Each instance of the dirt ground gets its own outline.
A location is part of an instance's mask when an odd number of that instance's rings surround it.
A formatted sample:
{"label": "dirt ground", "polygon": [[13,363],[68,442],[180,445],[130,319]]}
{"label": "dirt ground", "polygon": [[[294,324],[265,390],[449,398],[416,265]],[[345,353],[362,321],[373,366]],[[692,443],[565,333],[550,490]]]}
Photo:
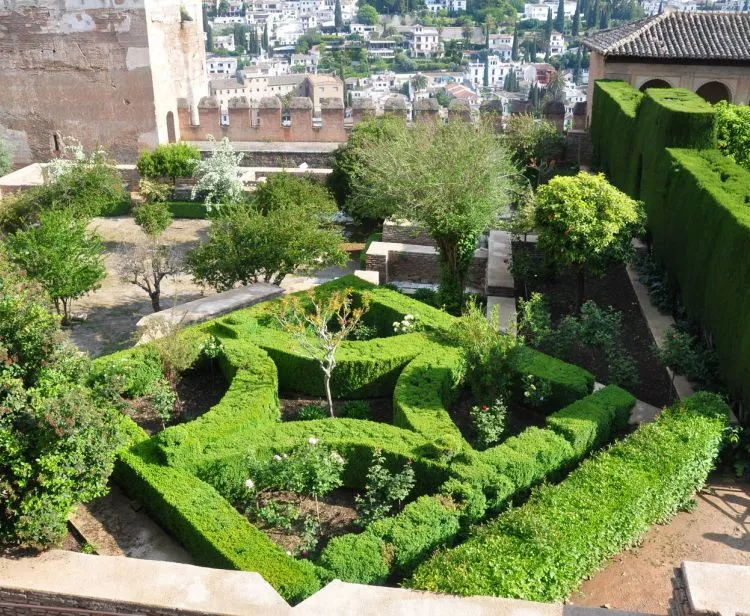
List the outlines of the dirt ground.
{"label": "dirt ground", "polygon": [[[137,321],[152,312],[149,296],[137,286],[120,281],[115,269],[119,249],[145,239],[145,235],[130,216],[106,218],[95,218],[89,227],[96,230],[103,238],[106,250],[105,262],[108,274],[101,287],[73,303],[73,315],[79,319],[67,328],[74,343],[93,358],[133,345]],[[175,219],[165,232],[164,238],[182,255],[206,239],[211,222],[205,220]],[[196,285],[187,274],[164,280],[162,284],[161,305],[165,309],[215,293],[212,289]],[[354,271],[357,263],[353,259],[346,268],[326,268],[309,277],[299,276],[288,276],[281,286],[288,291],[304,290],[322,282]]]}
{"label": "dirt ground", "polygon": [[668,525],[652,527],[640,547],[623,553],[612,560],[609,565],[583,584],[580,590],[571,597],[569,602],[578,606],[611,608],[656,614],[667,614],[669,601],[672,596],[672,579],[674,571],[684,560],[745,565],[750,565],[750,483],[733,481],[716,476],[703,491],[696,496],[698,506],[693,513],[679,513]]}
{"label": "dirt ground", "polygon": [[[95,218],[89,226],[102,236],[106,249],[105,263],[109,273],[100,288],[73,303],[73,314],[83,318],[68,328],[73,342],[82,350],[87,351],[93,357],[112,352],[131,345],[137,321],[144,316],[151,313],[150,299],[144,291],[134,285],[122,282],[114,271],[119,249],[143,240],[146,236],[130,216],[109,218]],[[174,221],[165,232],[165,238],[182,255],[206,237],[209,221],[180,219]],[[201,287],[194,284],[190,276],[184,275],[163,281],[162,306],[167,307],[199,298],[204,293]],[[205,293],[213,293],[208,288]]]}

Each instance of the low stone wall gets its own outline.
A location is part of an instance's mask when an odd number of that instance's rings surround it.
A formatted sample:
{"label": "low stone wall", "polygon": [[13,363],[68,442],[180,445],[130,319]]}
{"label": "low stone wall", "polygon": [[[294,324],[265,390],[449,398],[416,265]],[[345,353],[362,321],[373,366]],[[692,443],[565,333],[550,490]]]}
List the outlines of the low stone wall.
{"label": "low stone wall", "polygon": [[408,221],[404,221],[386,220],[383,225],[382,236],[382,241],[385,242],[431,246],[435,247],[435,242],[430,236],[426,229]]}
{"label": "low stone wall", "polygon": [[176,306],[170,309],[148,315],[140,319],[137,324],[137,329],[141,336],[139,344],[148,342],[156,338],[166,335],[172,327],[179,325],[184,326],[205,321],[236,310],[279,297],[283,292],[282,288],[266,283],[257,283],[213,295]]}
{"label": "low stone wall", "polygon": [[335,580],[294,608],[290,607],[258,573],[214,569],[175,563],[119,557],[89,555],[53,550],[38,556],[18,559],[0,558],[0,616],[126,615],[167,616],[287,616],[297,614],[301,616],[403,616],[407,615],[458,616],[625,616],[625,611],[579,608],[571,605],[538,603],[491,597],[461,597],[401,589],[347,583]]}
{"label": "low stone wall", "polygon": [[[437,252],[435,246],[390,242],[371,242],[366,257],[366,269],[370,271],[377,271],[380,276],[380,284],[396,281],[429,284],[438,284],[438,276]],[[487,249],[477,249],[469,270],[467,286],[482,290],[486,288],[486,277],[488,253]]]}

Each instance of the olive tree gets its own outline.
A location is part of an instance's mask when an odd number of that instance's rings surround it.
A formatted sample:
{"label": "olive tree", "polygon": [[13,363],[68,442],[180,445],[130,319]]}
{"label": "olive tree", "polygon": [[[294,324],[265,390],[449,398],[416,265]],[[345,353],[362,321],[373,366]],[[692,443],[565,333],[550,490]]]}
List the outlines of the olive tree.
{"label": "olive tree", "polygon": [[160,301],[163,281],[166,277],[175,276],[181,272],[182,268],[181,260],[173,248],[150,237],[148,240],[123,249],[118,254],[117,271],[121,279],[125,282],[135,285],[147,293],[151,301],[153,311],[158,313],[161,309]]}
{"label": "olive tree", "polygon": [[577,308],[579,311],[585,299],[585,266],[597,272],[609,262],[622,261],[632,253],[631,240],[640,228],[643,220],[642,205],[611,185],[603,174],[594,175],[583,172],[571,177],[558,176],[539,188],[537,195],[536,224],[539,249],[557,264],[574,267],[577,275]]}
{"label": "olive tree", "polygon": [[386,141],[373,143],[361,152],[362,166],[352,195],[364,207],[392,210],[396,216],[421,224],[428,230],[438,247],[440,272],[440,300],[450,312],[460,313],[468,270],[472,260],[478,236],[496,223],[499,214],[505,210],[511,200],[518,174],[491,128],[483,124],[475,125],[460,120],[446,123],[419,123],[409,128],[402,127]]}

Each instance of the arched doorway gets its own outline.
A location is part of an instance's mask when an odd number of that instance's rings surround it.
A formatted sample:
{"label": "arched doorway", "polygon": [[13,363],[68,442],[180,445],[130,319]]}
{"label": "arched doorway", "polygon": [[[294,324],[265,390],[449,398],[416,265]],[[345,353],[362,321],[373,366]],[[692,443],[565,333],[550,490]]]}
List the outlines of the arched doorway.
{"label": "arched doorway", "polygon": [[641,92],[645,92],[648,89],[656,89],[654,88],[662,89],[671,88],[671,85],[666,81],[662,79],[651,79],[642,84],[639,89]]}
{"label": "arched doorway", "polygon": [[708,102],[714,104],[721,101],[727,101],[731,102],[731,93],[726,85],[717,81],[712,81],[706,83],[699,87],[696,93]]}
{"label": "arched doorway", "polygon": [[175,128],[174,115],[172,111],[168,111],[166,118],[168,137],[168,143],[176,143],[176,135]]}

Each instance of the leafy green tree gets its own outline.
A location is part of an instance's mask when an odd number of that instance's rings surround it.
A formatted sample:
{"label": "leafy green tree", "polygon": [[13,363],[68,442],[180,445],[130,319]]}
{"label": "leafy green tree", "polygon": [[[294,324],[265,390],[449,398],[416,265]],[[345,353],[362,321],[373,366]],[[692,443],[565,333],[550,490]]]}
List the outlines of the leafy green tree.
{"label": "leafy green tree", "polygon": [[226,136],[220,142],[216,142],[213,137],[209,135],[212,146],[211,157],[198,161],[195,167],[195,174],[197,181],[192,191],[192,198],[203,197],[208,212],[214,211],[226,205],[241,201],[244,195],[243,183],[241,179],[242,173],[240,163],[245,154],[236,154],[229,140]]}
{"label": "leafy green tree", "polygon": [[715,107],[715,112],[718,146],[724,155],[732,159],[738,164],[750,170],[750,107],[741,105],[733,105],[722,100]]}
{"label": "leafy green tree", "polygon": [[575,176],[569,177],[557,176],[538,189],[536,221],[539,238],[539,248],[556,263],[575,267],[577,275],[578,294],[577,301],[578,310],[582,306],[585,298],[585,268],[587,264],[592,271],[599,270],[610,261],[623,261],[631,252],[631,239],[640,227],[643,218],[642,205],[611,185],[603,174],[593,175],[582,172]]}
{"label": "leafy green tree", "polygon": [[375,25],[379,23],[380,17],[376,8],[368,4],[362,4],[357,13],[357,22],[368,25]]}
{"label": "leafy green tree", "polygon": [[573,17],[571,33],[573,37],[578,37],[580,28],[580,15],[579,4],[577,4],[575,12]]}
{"label": "leafy green tree", "polygon": [[134,212],[134,220],[143,230],[149,237],[157,237],[163,233],[169,226],[174,218],[166,202],[154,201],[144,203],[138,206]]}
{"label": "leafy green tree", "polygon": [[562,154],[564,139],[553,124],[544,120],[536,120],[529,114],[512,115],[508,120],[502,139],[510,154],[513,161],[522,170],[533,186],[537,186],[545,180]]}
{"label": "leafy green tree", "polygon": [[557,32],[564,33],[565,22],[564,5],[564,0],[558,0],[558,5],[554,23],[554,28]]}
{"label": "leafy green tree", "polygon": [[36,223],[41,212],[52,210],[65,210],[78,217],[86,218],[121,211],[124,204],[130,200],[123,186],[123,180],[115,165],[104,150],[99,149],[87,154],[79,144],[65,147],[62,157],[55,160],[45,170],[45,183],[3,200],[0,224],[5,232],[11,232]]}
{"label": "leafy green tree", "polygon": [[438,246],[440,271],[440,300],[450,311],[460,312],[468,269],[472,261],[478,235],[496,223],[497,215],[504,210],[509,202],[517,175],[491,126],[455,121],[446,123],[420,123],[408,129],[402,125],[387,141],[370,143],[361,153],[362,166],[353,185],[353,198],[366,210],[382,212],[391,211],[399,218],[411,220],[426,227]]}
{"label": "leafy green tree", "polygon": [[141,177],[151,179],[170,178],[174,184],[178,177],[192,177],[198,163],[201,159],[200,151],[196,147],[183,142],[160,145],[152,151],[143,151],[140,155],[136,165]]}
{"label": "leafy green tree", "polygon": [[270,49],[268,31],[268,27],[267,22],[264,26],[263,30],[262,39],[263,48],[270,56]]}
{"label": "leafy green tree", "polygon": [[412,78],[411,83],[412,87],[417,91],[427,88],[428,82],[427,77],[419,72]]}
{"label": "leafy green tree", "polygon": [[87,230],[87,221],[76,217],[68,211],[50,211],[41,213],[38,226],[17,232],[7,239],[8,257],[32,279],[38,282],[51,298],[58,313],[62,314],[64,323],[69,323],[72,301],[99,287],[106,274],[103,262],[103,246],[100,236]]}
{"label": "leafy green tree", "polygon": [[566,98],[565,89],[565,81],[561,71],[555,71],[552,75],[546,88],[545,97],[544,97],[546,101],[556,102],[560,102],[564,103]]}
{"label": "leafy green tree", "polygon": [[12,168],[12,158],[9,149],[3,141],[0,141],[0,178],[8,173],[9,173]]}
{"label": "leafy green tree", "polygon": [[356,199],[352,197],[353,187],[359,180],[359,174],[363,167],[363,156],[365,151],[377,143],[388,142],[392,137],[403,129],[404,123],[402,119],[394,116],[382,116],[364,120],[354,127],[346,145],[339,148],[335,153],[332,173],[327,177],[327,185],[334,195],[341,209],[352,216],[362,221],[374,222],[388,217],[392,212],[391,207],[373,209],[370,204],[362,204]]}
{"label": "leafy green tree", "polygon": [[121,442],[115,411],[93,398],[84,381],[88,372],[88,360],[71,346],[59,330],[58,319],[47,311],[45,294],[36,284],[23,277],[0,257],[0,354],[3,358],[0,367],[0,461],[0,543],[45,547],[56,544],[67,532],[67,518],[76,502],[86,501],[106,493],[108,478],[112,470],[116,450]]}
{"label": "leafy green tree", "polygon": [[519,53],[518,30],[518,26],[517,23],[514,27],[513,40],[511,52],[511,58],[514,62],[518,61],[519,57]]}
{"label": "leafy green tree", "polygon": [[553,29],[553,20],[552,9],[548,8],[547,18],[545,23],[544,32],[544,47],[548,47],[549,43]]}
{"label": "leafy green tree", "polygon": [[235,204],[221,209],[212,224],[207,241],[186,255],[186,265],[198,282],[209,285],[220,291],[229,289],[238,284],[248,284],[261,281],[280,284],[286,275],[296,272],[309,272],[331,265],[344,266],[347,256],[338,248],[344,239],[340,231],[331,221],[337,210],[335,203],[324,187],[309,179],[280,174],[271,178],[259,187],[252,202],[248,204]]}

